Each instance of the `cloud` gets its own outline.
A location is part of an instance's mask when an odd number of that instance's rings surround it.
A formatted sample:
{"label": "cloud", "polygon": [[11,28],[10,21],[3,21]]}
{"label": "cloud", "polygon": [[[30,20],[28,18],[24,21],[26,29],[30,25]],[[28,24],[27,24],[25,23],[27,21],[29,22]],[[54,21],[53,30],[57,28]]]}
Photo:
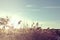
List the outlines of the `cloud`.
{"label": "cloud", "polygon": [[56,6],[58,7],[54,6],[47,7],[49,6],[45,7],[41,7],[44,8],[60,8],[60,7]]}
{"label": "cloud", "polygon": [[32,5],[26,5],[26,7],[32,7]]}

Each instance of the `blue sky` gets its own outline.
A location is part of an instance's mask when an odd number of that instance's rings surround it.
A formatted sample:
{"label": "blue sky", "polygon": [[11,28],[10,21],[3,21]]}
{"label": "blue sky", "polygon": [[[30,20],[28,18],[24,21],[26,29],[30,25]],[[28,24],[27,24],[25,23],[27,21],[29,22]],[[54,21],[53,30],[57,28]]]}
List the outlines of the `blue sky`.
{"label": "blue sky", "polygon": [[20,17],[23,17],[25,20],[25,18],[29,20],[35,21],[44,22],[42,24],[45,26],[53,28],[60,28],[60,0],[0,0],[0,10],[1,16],[4,15],[2,16],[7,15],[12,15],[12,16],[16,15]]}

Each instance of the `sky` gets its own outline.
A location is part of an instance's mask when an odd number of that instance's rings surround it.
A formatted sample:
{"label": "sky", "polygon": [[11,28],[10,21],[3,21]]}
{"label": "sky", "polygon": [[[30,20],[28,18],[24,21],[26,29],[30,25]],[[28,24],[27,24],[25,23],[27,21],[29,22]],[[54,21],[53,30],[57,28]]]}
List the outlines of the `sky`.
{"label": "sky", "polygon": [[40,23],[40,25],[41,23],[43,27],[41,28],[47,28],[48,27],[53,28],[60,29],[60,0],[0,0],[0,16],[6,16],[4,15],[9,16],[13,16],[17,17],[17,16],[22,19],[27,21],[28,20],[34,22],[32,21],[36,21]]}

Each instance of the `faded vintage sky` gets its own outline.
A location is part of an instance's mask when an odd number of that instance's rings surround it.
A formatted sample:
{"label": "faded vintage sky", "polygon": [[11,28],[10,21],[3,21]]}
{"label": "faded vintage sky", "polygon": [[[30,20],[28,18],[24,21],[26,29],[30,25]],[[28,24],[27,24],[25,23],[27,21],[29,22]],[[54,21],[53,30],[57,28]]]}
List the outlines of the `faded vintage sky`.
{"label": "faded vintage sky", "polygon": [[6,16],[4,15],[13,16],[19,16],[21,18],[22,16],[22,20],[23,19],[26,20],[24,19],[34,21],[39,21],[39,23],[43,24],[43,28],[51,27],[52,28],[59,28],[60,30],[60,0],[0,0],[0,16]]}

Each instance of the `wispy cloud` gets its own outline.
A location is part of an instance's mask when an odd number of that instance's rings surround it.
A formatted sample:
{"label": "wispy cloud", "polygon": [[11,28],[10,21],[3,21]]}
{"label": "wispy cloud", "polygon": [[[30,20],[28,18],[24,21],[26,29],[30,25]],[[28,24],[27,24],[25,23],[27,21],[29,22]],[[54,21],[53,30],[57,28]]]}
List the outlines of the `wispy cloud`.
{"label": "wispy cloud", "polygon": [[26,7],[28,7],[29,8],[34,6],[31,5],[26,5]]}
{"label": "wispy cloud", "polygon": [[60,7],[56,6],[58,7],[54,6],[49,6],[51,7],[48,6],[46,7],[41,7],[44,8],[60,8]]}

